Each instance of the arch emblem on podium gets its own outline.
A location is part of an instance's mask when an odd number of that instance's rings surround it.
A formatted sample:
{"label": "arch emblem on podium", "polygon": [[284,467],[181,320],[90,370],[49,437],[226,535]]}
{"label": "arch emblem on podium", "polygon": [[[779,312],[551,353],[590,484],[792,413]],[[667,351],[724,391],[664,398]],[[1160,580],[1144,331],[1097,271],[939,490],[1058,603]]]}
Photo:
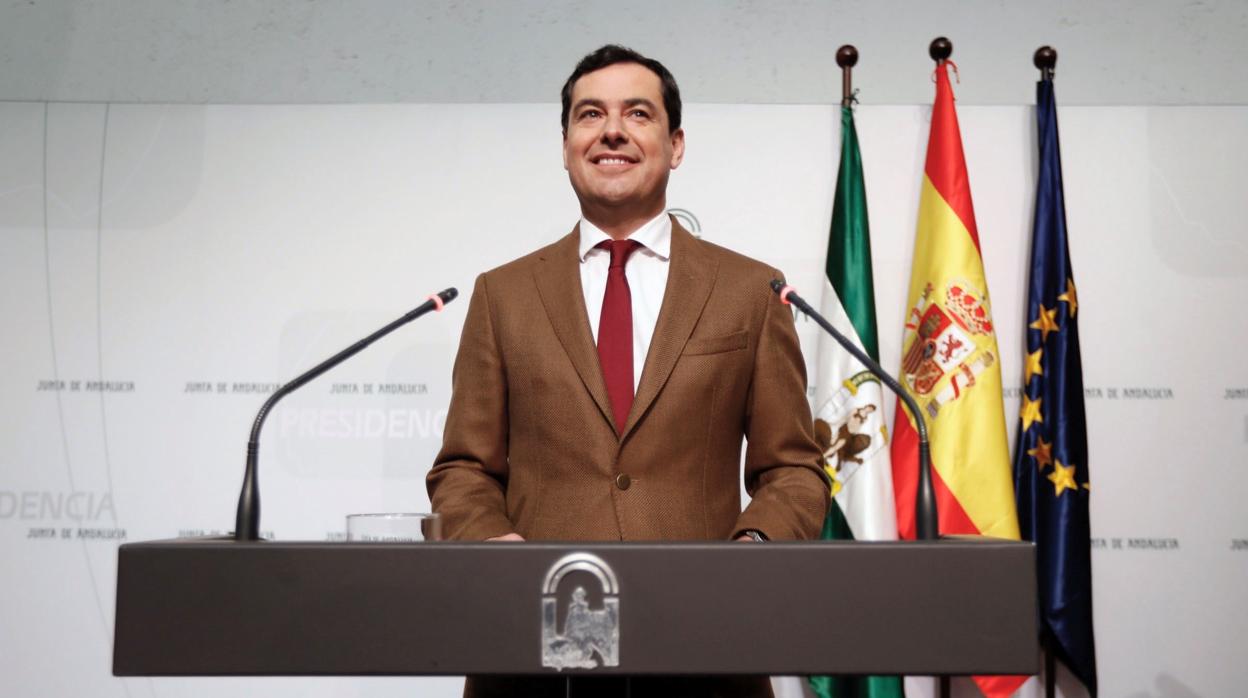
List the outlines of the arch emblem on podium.
{"label": "arch emblem on podium", "polygon": [[[579,552],[569,554],[560,559],[548,570],[542,588],[542,666],[557,669],[590,669],[619,666],[619,633],[620,587],[614,571],[603,559],[590,553]],[[586,572],[596,581],[601,597],[601,608],[591,608],[590,596],[585,587],[579,584],[572,588],[562,628],[558,625],[559,591],[563,579],[574,572]]]}

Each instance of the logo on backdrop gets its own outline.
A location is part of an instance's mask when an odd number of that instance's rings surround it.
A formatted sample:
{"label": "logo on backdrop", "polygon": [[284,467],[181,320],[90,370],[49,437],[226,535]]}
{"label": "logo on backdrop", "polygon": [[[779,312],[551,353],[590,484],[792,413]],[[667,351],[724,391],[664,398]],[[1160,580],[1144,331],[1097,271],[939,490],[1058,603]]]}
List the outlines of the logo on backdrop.
{"label": "logo on backdrop", "polygon": [[100,393],[130,393],[135,392],[135,381],[131,380],[66,379],[38,379],[36,385],[35,392],[77,392]]}
{"label": "logo on backdrop", "polygon": [[1178,538],[1167,537],[1163,538],[1155,537],[1113,537],[1109,538],[1093,537],[1090,541],[1091,550],[1159,552],[1173,552],[1181,549],[1181,544]]}
{"label": "logo on backdrop", "polygon": [[[548,571],[542,587],[542,666],[561,671],[566,668],[587,669],[619,666],[619,633],[620,588],[613,570],[602,558],[589,553],[572,553],[558,560]],[[570,598],[561,625],[559,621],[559,600],[561,596]],[[561,586],[568,593],[560,594]]]}
{"label": "logo on backdrop", "polygon": [[[76,491],[5,491],[0,491],[0,520],[15,520],[29,524],[26,539],[57,540],[121,540],[126,538],[125,529],[110,527],[98,527],[93,525],[103,520],[116,521],[116,514],[111,493]],[[73,521],[73,526],[53,525]]]}
{"label": "logo on backdrop", "polygon": [[[266,435],[278,436],[273,448],[267,448],[262,459],[272,456],[281,467],[302,477],[342,477],[345,473],[361,477],[423,477],[441,442],[447,416],[449,377],[434,382],[415,380],[341,381],[314,383],[294,393],[274,410],[266,425]],[[197,401],[229,401],[229,409],[251,414],[283,384],[275,381],[208,379],[198,377],[180,382],[183,397]],[[428,360],[429,351],[411,360]]]}
{"label": "logo on backdrop", "polygon": [[701,234],[702,228],[699,220],[691,211],[681,208],[670,208],[667,212],[675,218],[680,225],[692,233],[697,237],[701,238]]}

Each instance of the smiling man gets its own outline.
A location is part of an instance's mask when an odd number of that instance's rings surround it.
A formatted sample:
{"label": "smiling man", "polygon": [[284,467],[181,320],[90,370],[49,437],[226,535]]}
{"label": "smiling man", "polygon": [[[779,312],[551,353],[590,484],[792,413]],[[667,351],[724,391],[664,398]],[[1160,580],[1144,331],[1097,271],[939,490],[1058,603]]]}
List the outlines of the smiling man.
{"label": "smiling man", "polygon": [[[667,184],[670,172],[678,167],[684,155],[684,133],[680,126],[679,92],[674,80],[657,61],[652,67],[636,62],[618,62],[581,74],[564,87],[564,165],[582,208],[582,215],[613,239],[624,239],[665,210]],[[621,50],[598,52],[615,59],[629,55]]]}
{"label": "smiling man", "polygon": [[[804,367],[792,318],[767,285],[780,274],[770,267],[694,237],[665,212],[667,180],[686,154],[680,97],[674,78],[661,63],[613,44],[589,54],[578,65],[562,89],[563,160],[583,216],[572,231],[556,242],[477,278],[461,339],[442,449],[426,481],[433,508],[444,517],[444,534],[456,540],[787,540],[818,536],[830,497],[807,401]],[[770,695],[765,679],[670,679],[643,689],[634,681],[632,694]],[[469,695],[563,694],[564,684],[473,679],[467,687]],[[742,439],[746,442],[743,479],[752,499],[743,512],[740,495]],[[611,693],[609,684],[596,684],[591,694]]]}

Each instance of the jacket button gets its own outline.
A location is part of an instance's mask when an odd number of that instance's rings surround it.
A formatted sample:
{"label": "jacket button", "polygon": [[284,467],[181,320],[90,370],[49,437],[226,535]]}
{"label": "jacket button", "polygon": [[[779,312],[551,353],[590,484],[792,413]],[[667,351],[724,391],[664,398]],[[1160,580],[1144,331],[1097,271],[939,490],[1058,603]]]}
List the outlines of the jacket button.
{"label": "jacket button", "polygon": [[620,472],[615,479],[616,486],[621,490],[627,490],[631,484],[631,478],[626,474]]}

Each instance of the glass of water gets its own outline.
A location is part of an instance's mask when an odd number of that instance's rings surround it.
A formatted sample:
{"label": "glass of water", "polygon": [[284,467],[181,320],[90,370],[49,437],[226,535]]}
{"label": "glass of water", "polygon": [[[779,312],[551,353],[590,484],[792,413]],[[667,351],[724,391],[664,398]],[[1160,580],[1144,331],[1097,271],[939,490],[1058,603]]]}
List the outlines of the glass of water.
{"label": "glass of water", "polygon": [[346,516],[346,537],[349,542],[373,542],[402,543],[441,540],[441,517],[435,513],[377,513],[375,514],[355,514]]}

